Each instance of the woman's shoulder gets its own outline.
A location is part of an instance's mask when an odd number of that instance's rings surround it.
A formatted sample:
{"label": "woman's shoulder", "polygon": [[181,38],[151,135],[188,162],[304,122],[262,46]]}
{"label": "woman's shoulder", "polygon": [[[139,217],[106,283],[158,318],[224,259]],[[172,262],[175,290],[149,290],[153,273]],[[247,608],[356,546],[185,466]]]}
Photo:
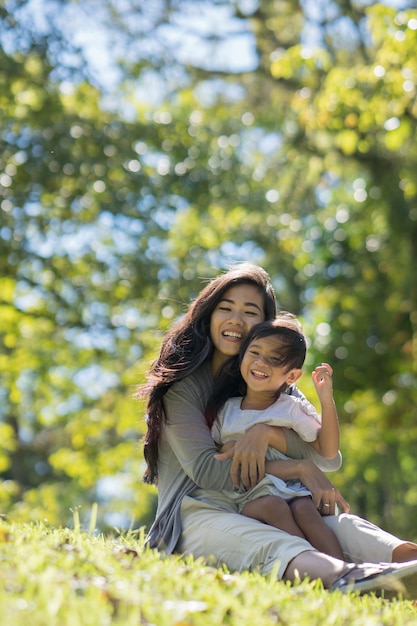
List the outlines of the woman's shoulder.
{"label": "woman's shoulder", "polygon": [[186,386],[192,384],[194,385],[207,384],[207,382],[211,384],[213,383],[213,377],[211,372],[210,363],[205,363],[197,368],[193,373],[188,375],[174,384],[173,386]]}
{"label": "woman's shoulder", "polygon": [[169,388],[166,395],[167,397],[181,395],[189,396],[191,394],[205,395],[210,393],[213,382],[213,378],[209,364],[202,364],[195,372],[176,382]]}

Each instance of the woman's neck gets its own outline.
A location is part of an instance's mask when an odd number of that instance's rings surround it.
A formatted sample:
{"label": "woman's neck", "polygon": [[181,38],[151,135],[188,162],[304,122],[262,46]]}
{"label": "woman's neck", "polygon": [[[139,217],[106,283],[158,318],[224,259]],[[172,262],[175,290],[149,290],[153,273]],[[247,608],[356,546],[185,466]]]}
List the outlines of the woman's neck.
{"label": "woman's neck", "polygon": [[214,352],[211,362],[211,370],[213,377],[215,377],[219,371],[224,362],[230,357],[227,357],[227,356],[217,352]]}

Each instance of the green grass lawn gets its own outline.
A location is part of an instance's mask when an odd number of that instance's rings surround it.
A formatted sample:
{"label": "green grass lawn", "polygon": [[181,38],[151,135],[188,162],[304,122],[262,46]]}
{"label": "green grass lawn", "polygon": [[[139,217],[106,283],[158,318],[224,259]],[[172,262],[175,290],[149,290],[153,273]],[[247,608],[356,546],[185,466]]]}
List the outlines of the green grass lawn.
{"label": "green grass lawn", "polygon": [[108,624],[124,626],[142,625],[157,626],[219,625],[244,626],[289,625],[294,626],[361,625],[365,626],[384,625],[389,626],[417,624],[417,604],[410,601],[385,600],[371,596],[342,595],[323,590],[321,584],[304,582],[295,586],[253,573],[231,574],[225,570],[209,567],[202,562],[175,556],[165,557],[155,551],[143,548],[143,532],[131,532],[125,535],[104,536],[78,530],[57,529],[41,524],[11,524],[4,520],[0,524],[0,626],[104,626]]}

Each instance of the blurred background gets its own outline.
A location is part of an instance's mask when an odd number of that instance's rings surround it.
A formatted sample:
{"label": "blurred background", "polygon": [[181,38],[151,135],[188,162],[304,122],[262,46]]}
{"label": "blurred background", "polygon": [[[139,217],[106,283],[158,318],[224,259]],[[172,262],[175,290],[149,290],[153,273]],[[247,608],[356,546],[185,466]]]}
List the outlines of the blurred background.
{"label": "blurred background", "polygon": [[244,259],[262,265],[271,275],[281,307],[300,316],[311,345],[300,388],[314,398],[309,372],[322,360],[333,364],[335,394],[341,425],[343,467],[332,478],[357,513],[406,538],[417,540],[417,13],[415,1],[374,3],[366,0],[84,0],[0,0],[0,512],[17,521],[46,520],[55,525],[70,524],[75,508],[87,524],[92,502],[98,502],[98,527],[103,530],[149,525],[156,502],[156,489],[142,484],[144,406],[134,398],[166,330],[210,277]]}

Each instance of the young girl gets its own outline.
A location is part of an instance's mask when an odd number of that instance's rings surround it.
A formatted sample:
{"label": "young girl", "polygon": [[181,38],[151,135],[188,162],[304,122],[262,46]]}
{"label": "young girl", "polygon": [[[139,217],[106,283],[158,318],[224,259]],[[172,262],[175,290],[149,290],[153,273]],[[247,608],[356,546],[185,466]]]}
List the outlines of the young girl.
{"label": "young girl", "polygon": [[[214,383],[213,394],[207,406],[207,415],[210,422],[217,413],[211,432],[220,449],[244,434],[253,424],[262,423],[291,428],[305,441],[309,442],[324,458],[333,458],[337,453],[339,446],[339,433],[338,420],[332,392],[332,368],[324,363],[313,371],[312,377],[321,405],[321,419],[313,406],[305,399],[283,393],[300,378],[306,354],[306,342],[299,323],[292,315],[285,314],[272,321],[267,321],[253,327],[249,333],[239,355],[226,362]],[[311,492],[299,481],[284,481],[272,475],[268,475],[252,489],[243,493],[235,493],[232,497],[239,511],[244,515],[308,540],[315,548],[343,560],[343,553],[335,535],[324,522],[311,497]],[[266,455],[269,460],[290,458],[270,446]],[[231,397],[244,391],[244,397]],[[328,513],[324,505],[322,515]]]}

